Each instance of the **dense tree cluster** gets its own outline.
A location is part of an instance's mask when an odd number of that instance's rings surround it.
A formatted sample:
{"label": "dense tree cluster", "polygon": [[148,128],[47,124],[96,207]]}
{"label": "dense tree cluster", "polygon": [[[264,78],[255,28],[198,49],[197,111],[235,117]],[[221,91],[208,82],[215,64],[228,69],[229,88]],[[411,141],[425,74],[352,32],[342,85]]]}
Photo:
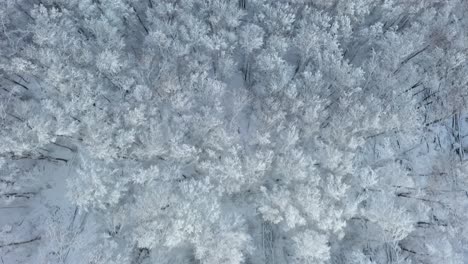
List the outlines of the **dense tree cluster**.
{"label": "dense tree cluster", "polygon": [[[40,167],[52,162],[68,169],[67,190],[70,201],[96,223],[91,233],[67,232],[66,222],[51,221],[41,237],[40,260],[44,263],[176,263],[236,264],[245,263],[464,263],[468,255],[468,170],[463,143],[468,77],[467,54],[468,3],[463,0],[444,1],[370,0],[299,0],[293,1],[235,0],[3,0],[0,9],[0,200],[20,199],[42,191]],[[81,256],[76,261],[67,255]]]}

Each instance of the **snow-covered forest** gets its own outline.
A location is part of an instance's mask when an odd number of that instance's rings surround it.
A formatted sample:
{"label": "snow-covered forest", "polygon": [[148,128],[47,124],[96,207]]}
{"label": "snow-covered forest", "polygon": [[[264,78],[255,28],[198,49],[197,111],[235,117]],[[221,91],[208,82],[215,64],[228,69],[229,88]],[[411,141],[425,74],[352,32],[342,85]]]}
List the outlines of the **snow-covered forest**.
{"label": "snow-covered forest", "polygon": [[0,264],[322,264],[467,264],[468,256],[468,0],[0,0]]}

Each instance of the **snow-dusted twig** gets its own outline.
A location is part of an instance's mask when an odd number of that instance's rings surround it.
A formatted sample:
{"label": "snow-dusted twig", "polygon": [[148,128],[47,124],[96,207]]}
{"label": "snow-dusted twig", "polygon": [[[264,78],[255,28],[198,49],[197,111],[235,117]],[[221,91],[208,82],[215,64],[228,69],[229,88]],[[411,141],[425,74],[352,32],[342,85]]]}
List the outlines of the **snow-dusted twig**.
{"label": "snow-dusted twig", "polygon": [[36,237],[29,240],[24,241],[14,242],[2,245],[0,245],[0,248],[12,246],[27,244],[32,242],[40,240],[42,238],[39,236]]}

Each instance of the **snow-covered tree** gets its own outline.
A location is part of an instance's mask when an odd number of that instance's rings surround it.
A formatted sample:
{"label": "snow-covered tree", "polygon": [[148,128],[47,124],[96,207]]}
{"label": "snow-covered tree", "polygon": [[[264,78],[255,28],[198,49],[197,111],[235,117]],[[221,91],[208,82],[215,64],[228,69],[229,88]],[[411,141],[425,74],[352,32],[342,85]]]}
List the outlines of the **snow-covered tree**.
{"label": "snow-covered tree", "polygon": [[[466,172],[464,140],[467,74],[465,1],[339,0],[330,1],[200,0],[176,1],[84,0],[49,0],[37,1],[11,0],[0,3],[0,159],[0,198],[43,193],[39,165],[54,163],[66,171],[68,198],[75,207],[72,225],[49,216],[40,247],[43,261],[68,261],[73,256],[89,263],[232,263],[358,263],[463,262],[466,255],[465,200]],[[85,219],[77,230],[73,225],[78,216]],[[94,235],[87,240],[85,225]]]}

